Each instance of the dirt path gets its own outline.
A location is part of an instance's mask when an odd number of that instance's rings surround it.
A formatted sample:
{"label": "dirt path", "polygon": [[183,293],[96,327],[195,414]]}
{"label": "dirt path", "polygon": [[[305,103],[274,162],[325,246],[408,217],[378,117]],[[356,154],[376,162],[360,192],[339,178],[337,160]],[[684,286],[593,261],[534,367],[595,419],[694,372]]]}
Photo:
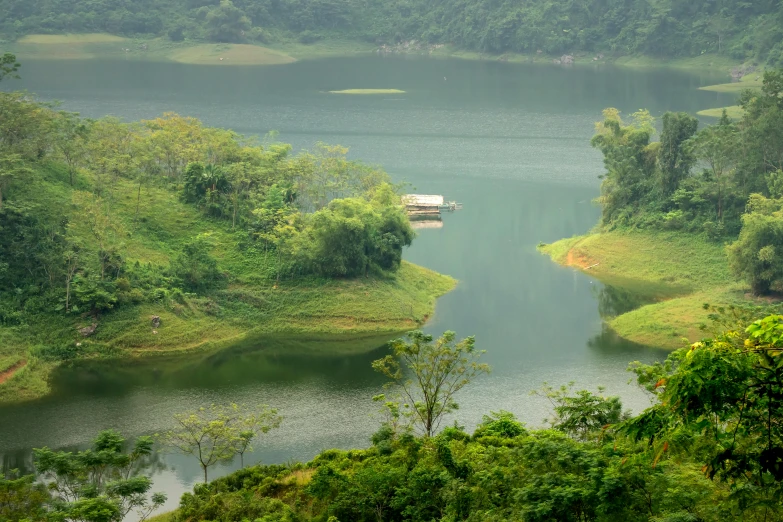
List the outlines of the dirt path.
{"label": "dirt path", "polygon": [[17,371],[21,369],[27,365],[27,361],[22,360],[4,371],[0,373],[0,385],[4,383],[12,377]]}

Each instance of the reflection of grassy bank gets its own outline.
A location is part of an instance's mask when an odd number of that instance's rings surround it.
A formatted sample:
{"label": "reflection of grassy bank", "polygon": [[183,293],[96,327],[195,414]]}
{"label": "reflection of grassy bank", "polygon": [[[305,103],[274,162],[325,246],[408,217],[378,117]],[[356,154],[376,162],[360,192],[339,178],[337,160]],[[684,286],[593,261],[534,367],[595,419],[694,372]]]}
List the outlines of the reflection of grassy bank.
{"label": "reflection of grassy bank", "polygon": [[654,232],[619,232],[615,231],[565,239],[540,248],[557,262],[581,270],[606,284],[625,289],[656,301],[608,319],[608,323],[619,335],[636,343],[673,349],[682,346],[681,338],[695,339],[701,336],[698,326],[707,319],[702,306],[705,302],[718,305],[744,300],[742,285],[736,283],[730,275],[723,246],[690,234]]}
{"label": "reflection of grassy bank", "polygon": [[117,360],[81,360],[66,368],[59,369],[53,373],[52,384],[55,390],[65,390],[69,393],[85,393],[101,396],[126,393],[134,388],[161,385],[178,388],[206,388],[219,387],[229,383],[233,386],[262,382],[281,382],[292,383],[313,377],[328,375],[331,381],[350,383],[365,374],[373,375],[370,362],[379,357],[378,350],[383,348],[389,340],[403,334],[390,332],[385,334],[277,335],[249,335],[234,343],[214,343],[190,352],[153,354],[124,360],[119,365]]}

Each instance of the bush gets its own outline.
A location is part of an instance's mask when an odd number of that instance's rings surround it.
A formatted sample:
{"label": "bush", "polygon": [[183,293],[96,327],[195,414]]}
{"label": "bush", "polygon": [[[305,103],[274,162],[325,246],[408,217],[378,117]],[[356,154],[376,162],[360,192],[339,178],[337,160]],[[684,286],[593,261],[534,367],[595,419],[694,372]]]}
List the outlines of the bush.
{"label": "bush", "polygon": [[66,361],[76,359],[84,353],[83,347],[72,344],[68,345],[40,346],[33,347],[31,350],[31,355],[40,359],[47,361]]}
{"label": "bush", "polygon": [[188,291],[197,292],[220,286],[225,280],[218,268],[216,259],[210,255],[210,246],[206,238],[202,236],[198,236],[187,243],[181,252],[171,264],[171,271],[181,287]]}

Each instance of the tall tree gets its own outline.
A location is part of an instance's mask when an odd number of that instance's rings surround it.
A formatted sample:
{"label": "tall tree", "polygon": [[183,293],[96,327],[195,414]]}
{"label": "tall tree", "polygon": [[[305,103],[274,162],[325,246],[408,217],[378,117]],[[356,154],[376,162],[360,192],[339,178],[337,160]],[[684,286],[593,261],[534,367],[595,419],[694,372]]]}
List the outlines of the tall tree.
{"label": "tall tree", "polygon": [[[447,331],[433,343],[433,337],[420,331],[409,333],[407,339],[398,339],[390,344],[393,354],[373,362],[373,369],[393,380],[388,385],[398,390],[407,404],[415,423],[427,437],[431,437],[437,431],[444,416],[459,408],[454,396],[477,377],[490,371],[489,365],[477,362],[484,352],[475,349],[475,339],[471,336],[457,342],[455,332]],[[407,375],[409,371],[413,378]]]}
{"label": "tall tree", "polygon": [[680,182],[688,176],[695,159],[691,150],[687,145],[687,141],[696,133],[698,126],[698,119],[686,113],[676,113],[666,112],[663,117],[663,129],[661,135],[661,142],[658,160],[660,170],[661,190],[665,196],[671,195],[679,186]]}

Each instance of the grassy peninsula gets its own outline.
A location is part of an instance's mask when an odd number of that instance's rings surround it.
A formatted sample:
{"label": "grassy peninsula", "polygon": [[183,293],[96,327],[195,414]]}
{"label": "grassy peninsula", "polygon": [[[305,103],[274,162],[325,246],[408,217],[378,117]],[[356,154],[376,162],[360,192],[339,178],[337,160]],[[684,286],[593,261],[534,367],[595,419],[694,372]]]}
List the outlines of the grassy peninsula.
{"label": "grassy peninsula", "polygon": [[455,280],[401,260],[402,250],[415,236],[386,172],[346,159],[347,148],[320,144],[314,150],[293,155],[289,144],[260,142],[225,130],[205,127],[198,120],[171,114],[146,122],[126,123],[110,117],[95,122],[52,109],[20,93],[0,93],[0,217],[0,281],[0,401],[31,399],[47,393],[47,375],[57,365],[78,359],[131,357],[222,348],[269,334],[376,336],[415,329],[433,315],[436,298],[454,288]]}
{"label": "grassy peninsula", "polygon": [[601,232],[561,240],[539,248],[559,264],[577,269],[607,285],[628,291],[643,302],[649,303],[627,312],[605,318],[608,325],[621,337],[643,345],[674,349],[681,348],[685,343],[682,339],[695,340],[702,336],[699,326],[708,322],[708,313],[703,306],[706,302],[715,305],[741,304],[746,301],[744,285],[733,278],[729,269],[726,251],[722,244],[708,241],[704,238],[677,231],[638,230]]}
{"label": "grassy peninsula", "polygon": [[583,270],[608,285],[625,290],[646,304],[631,310],[613,308],[606,322],[621,336],[641,344],[674,349],[703,336],[698,327],[709,319],[703,306],[759,308],[779,311],[783,284],[783,221],[783,164],[769,156],[770,151],[781,151],[777,137],[783,128],[781,96],[783,71],[766,71],[761,91],[744,91],[739,101],[738,119],[734,121],[727,115],[714,125],[698,130],[699,121],[687,113],[664,113],[660,141],[653,141],[654,120],[648,111],[639,111],[624,120],[616,109],[606,109],[591,143],[603,153],[606,171],[601,188],[602,217],[595,233],[539,247],[557,262]]}

